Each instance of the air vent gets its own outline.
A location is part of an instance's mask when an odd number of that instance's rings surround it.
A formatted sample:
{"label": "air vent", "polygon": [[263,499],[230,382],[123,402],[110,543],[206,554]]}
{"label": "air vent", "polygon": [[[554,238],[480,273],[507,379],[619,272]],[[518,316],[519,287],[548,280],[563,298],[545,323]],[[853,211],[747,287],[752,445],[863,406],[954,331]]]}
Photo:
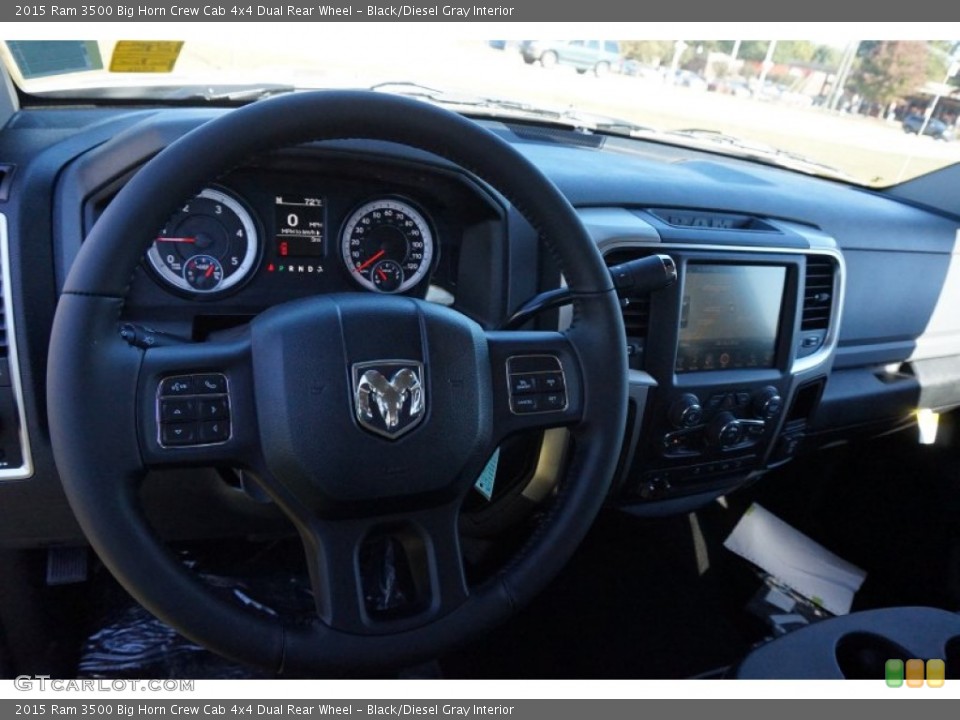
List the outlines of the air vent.
{"label": "air vent", "polygon": [[806,266],[801,331],[805,332],[819,330],[826,330],[830,322],[834,284],[834,264],[830,258],[822,256],[808,256]]}
{"label": "air vent", "polygon": [[[650,296],[624,297],[620,301],[625,331],[628,354],[630,358],[630,368],[642,369],[643,363],[643,357],[650,321]],[[605,262],[609,267],[652,254],[653,250],[642,252],[626,250],[616,250],[605,257]]]}
{"label": "air vent", "polygon": [[624,298],[621,302],[621,306],[627,339],[645,339],[649,326],[650,304],[649,297],[641,298]]}

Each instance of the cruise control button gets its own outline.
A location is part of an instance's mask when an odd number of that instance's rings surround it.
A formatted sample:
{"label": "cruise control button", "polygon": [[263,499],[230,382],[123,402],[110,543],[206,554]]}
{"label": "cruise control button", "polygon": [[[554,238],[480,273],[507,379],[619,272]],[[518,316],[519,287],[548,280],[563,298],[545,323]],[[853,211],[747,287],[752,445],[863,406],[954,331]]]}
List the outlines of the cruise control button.
{"label": "cruise control button", "polygon": [[541,406],[540,396],[534,395],[521,396],[511,399],[511,406],[514,413],[522,414],[538,412],[542,409]]}
{"label": "cruise control button", "polygon": [[160,402],[160,419],[164,422],[178,422],[191,420],[195,419],[197,410],[196,403],[193,399],[184,399],[183,398],[163,398]]}
{"label": "cruise control button", "polygon": [[227,392],[225,375],[220,374],[205,374],[193,376],[196,394],[220,394]]}
{"label": "cruise control button", "polygon": [[556,391],[565,390],[562,373],[557,372],[555,373],[546,373],[541,375],[540,379],[541,385],[541,389],[545,391]]}
{"label": "cruise control button", "polygon": [[197,399],[198,407],[198,417],[202,420],[209,420],[229,418],[229,402],[227,396],[206,398],[202,397]]}
{"label": "cruise control button", "polygon": [[510,390],[511,394],[528,394],[538,392],[538,376],[534,374],[517,374],[510,376]]}
{"label": "cruise control button", "polygon": [[194,394],[194,378],[190,376],[178,376],[164,379],[160,385],[160,394],[163,396],[186,395]]}
{"label": "cruise control button", "polygon": [[565,393],[560,392],[558,393],[549,393],[541,395],[541,410],[562,410],[567,406]]}
{"label": "cruise control button", "polygon": [[200,442],[206,444],[226,441],[230,435],[230,422],[227,420],[213,420],[215,421],[203,422],[200,425]]}
{"label": "cruise control button", "polygon": [[198,428],[197,423],[165,423],[161,425],[161,440],[162,444],[167,446],[188,445],[196,444],[198,437]]}

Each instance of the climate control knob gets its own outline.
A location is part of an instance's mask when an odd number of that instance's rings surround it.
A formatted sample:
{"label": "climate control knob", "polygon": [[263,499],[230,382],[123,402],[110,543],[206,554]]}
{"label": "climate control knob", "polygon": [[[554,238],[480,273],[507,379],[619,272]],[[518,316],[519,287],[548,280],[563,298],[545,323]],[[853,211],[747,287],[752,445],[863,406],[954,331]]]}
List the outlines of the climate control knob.
{"label": "climate control knob", "polygon": [[777,388],[772,386],[767,386],[754,396],[752,403],[752,407],[755,417],[765,421],[774,419],[779,415],[783,408],[783,401]]}
{"label": "climate control knob", "polygon": [[677,428],[690,428],[698,426],[702,423],[704,414],[698,396],[688,393],[683,395],[673,402],[668,411],[668,418],[671,424]]}
{"label": "climate control knob", "polygon": [[707,439],[711,444],[723,448],[734,447],[742,441],[744,432],[740,422],[731,412],[721,412],[715,416],[708,426],[706,432]]}

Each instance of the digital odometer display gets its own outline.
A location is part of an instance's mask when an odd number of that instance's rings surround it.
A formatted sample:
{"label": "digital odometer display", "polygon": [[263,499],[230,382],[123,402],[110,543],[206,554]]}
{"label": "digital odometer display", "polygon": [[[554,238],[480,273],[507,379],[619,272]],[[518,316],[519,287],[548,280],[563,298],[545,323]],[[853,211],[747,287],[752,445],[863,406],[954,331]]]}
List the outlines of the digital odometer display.
{"label": "digital odometer display", "polygon": [[675,369],[677,373],[748,368],[770,368],[774,366],[776,346],[787,269],[782,266],[742,266],[711,264],[688,264],[686,271],[681,311],[678,351]]}
{"label": "digital odometer display", "polygon": [[324,198],[287,195],[279,195],[275,197],[276,258],[304,258],[321,257],[324,253]]}

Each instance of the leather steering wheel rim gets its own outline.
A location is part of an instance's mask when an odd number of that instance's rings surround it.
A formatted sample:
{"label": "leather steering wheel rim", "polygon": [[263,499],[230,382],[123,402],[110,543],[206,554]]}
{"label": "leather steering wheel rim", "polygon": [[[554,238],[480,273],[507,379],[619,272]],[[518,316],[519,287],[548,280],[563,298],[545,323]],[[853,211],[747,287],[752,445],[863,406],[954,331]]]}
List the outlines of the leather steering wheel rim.
{"label": "leather steering wheel rim", "polygon": [[[245,106],[208,121],[166,148],[139,170],[108,206],[84,243],[70,271],[58,305],[50,342],[47,384],[51,442],[66,496],[87,538],[109,570],[142,605],[183,634],[225,656],[280,674],[305,675],[364,671],[387,664],[396,666],[429,657],[498,624],[527,602],[554,577],[584,537],[606,496],[618,459],[626,421],[626,354],[619,306],[603,261],[572,206],[548,179],[508,143],[468,119],[418,101],[363,91],[300,92]],[[573,449],[566,478],[543,523],[514,558],[450,612],[420,627],[370,637],[337,631],[318,620],[304,624],[287,624],[275,617],[242,608],[212,593],[170,553],[145,520],[136,494],[146,470],[136,418],[140,374],[148,353],[123,342],[117,331],[131,275],[171,210],[206,184],[255,155],[308,142],[355,138],[373,139],[413,146],[451,161],[492,186],[532,223],[559,261],[566,280],[575,297],[573,325],[563,333],[582,376],[582,413],[571,429]]]}

